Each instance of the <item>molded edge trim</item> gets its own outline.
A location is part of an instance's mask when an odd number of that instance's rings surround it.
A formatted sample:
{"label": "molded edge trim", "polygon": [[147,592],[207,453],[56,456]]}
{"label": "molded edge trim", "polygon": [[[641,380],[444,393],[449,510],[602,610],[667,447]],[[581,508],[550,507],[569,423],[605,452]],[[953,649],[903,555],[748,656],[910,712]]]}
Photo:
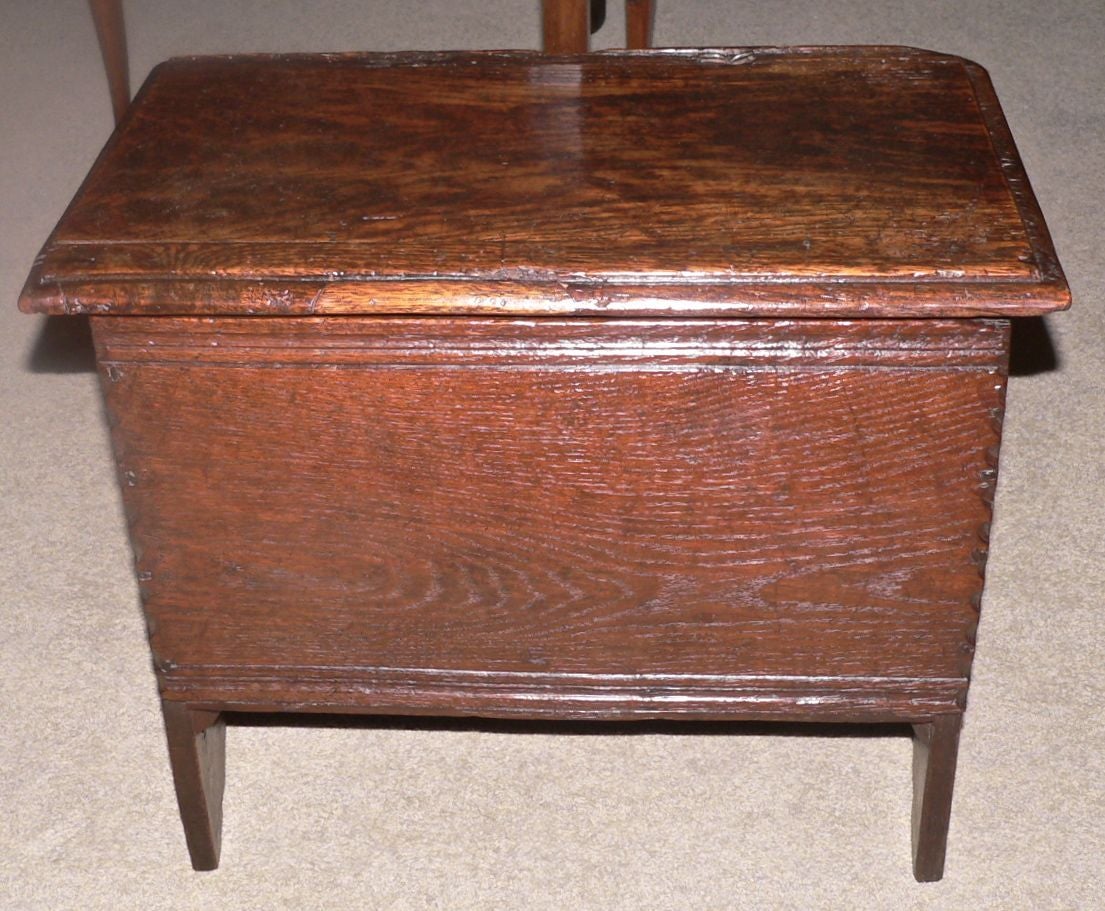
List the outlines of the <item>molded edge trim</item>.
{"label": "molded edge trim", "polygon": [[873,722],[922,721],[937,715],[964,711],[968,678],[898,678],[669,675],[567,674],[390,668],[311,669],[302,667],[221,669],[212,667],[164,667],[158,670],[163,698],[222,710],[336,712],[545,718],[634,719],[657,718]]}
{"label": "molded edge trim", "polygon": [[178,316],[336,315],[515,316],[636,316],[786,318],[958,318],[1036,316],[1070,307],[1071,297],[1064,279],[1041,282],[893,281],[779,281],[667,284],[618,284],[572,280],[524,281],[459,279],[398,279],[355,281],[234,280],[230,281],[125,281],[39,284],[37,268],[20,296],[19,307],[25,313]]}

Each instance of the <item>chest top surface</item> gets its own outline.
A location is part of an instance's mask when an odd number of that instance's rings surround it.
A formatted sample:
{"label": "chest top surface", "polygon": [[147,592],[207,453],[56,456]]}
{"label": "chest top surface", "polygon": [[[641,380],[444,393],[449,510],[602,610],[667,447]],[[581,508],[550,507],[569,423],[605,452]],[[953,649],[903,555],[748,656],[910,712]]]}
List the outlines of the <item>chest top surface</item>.
{"label": "chest top surface", "polygon": [[800,48],[667,51],[552,57],[522,52],[368,55],[251,56],[176,59],[156,68],[37,260],[20,303],[28,311],[155,314],[328,313],[668,314],[758,316],[960,316],[1033,314],[1067,306],[1068,289],[988,78],[981,67],[959,58],[903,48]]}

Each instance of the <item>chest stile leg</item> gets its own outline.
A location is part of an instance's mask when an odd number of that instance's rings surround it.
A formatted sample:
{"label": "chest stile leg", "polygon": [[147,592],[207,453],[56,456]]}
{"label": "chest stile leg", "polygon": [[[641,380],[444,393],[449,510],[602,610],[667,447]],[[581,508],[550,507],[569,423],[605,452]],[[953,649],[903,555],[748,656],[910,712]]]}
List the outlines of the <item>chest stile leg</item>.
{"label": "chest stile leg", "polygon": [[181,817],[193,868],[198,871],[212,870],[218,867],[221,842],[222,809],[225,775],[225,721],[220,713],[193,709],[182,703],[162,699],[162,708],[174,783]]}
{"label": "chest stile leg", "polygon": [[915,878],[920,882],[930,882],[940,880],[943,874],[962,719],[962,714],[937,716],[931,722],[914,725],[914,753],[913,760],[914,794],[912,817],[913,865]]}

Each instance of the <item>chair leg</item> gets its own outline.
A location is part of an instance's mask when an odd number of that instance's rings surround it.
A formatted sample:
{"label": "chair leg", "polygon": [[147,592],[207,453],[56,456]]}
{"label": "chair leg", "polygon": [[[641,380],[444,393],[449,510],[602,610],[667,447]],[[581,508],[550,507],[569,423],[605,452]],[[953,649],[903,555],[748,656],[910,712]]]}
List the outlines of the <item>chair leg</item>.
{"label": "chair leg", "polygon": [[605,24],[607,9],[607,0],[590,0],[590,17],[589,30],[591,34],[596,33]]}
{"label": "chair leg", "polygon": [[913,862],[914,875],[918,882],[932,882],[942,878],[944,867],[962,714],[937,716],[929,723],[914,725],[914,748],[913,765],[914,791],[912,821]]}
{"label": "chair leg", "polygon": [[651,47],[651,37],[654,14],[654,0],[626,0],[626,25],[627,49],[646,49]]}
{"label": "chair leg", "polygon": [[222,806],[225,776],[225,722],[219,713],[193,710],[181,703],[162,700],[162,708],[177,799],[193,868],[197,870],[212,870],[218,867],[221,840]]}
{"label": "chair leg", "polygon": [[122,0],[88,0],[103,58],[116,124],[121,120],[130,102],[129,70]]}
{"label": "chair leg", "polygon": [[589,50],[590,0],[542,0],[544,50],[551,54],[582,54]]}

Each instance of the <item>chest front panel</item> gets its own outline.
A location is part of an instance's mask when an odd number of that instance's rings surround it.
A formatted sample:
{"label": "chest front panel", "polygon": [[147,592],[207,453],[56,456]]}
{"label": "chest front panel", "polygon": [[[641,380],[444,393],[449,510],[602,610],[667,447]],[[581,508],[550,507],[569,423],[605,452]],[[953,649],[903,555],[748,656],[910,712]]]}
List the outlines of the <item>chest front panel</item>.
{"label": "chest front panel", "polygon": [[623,675],[649,681],[700,676],[966,679],[971,659],[1004,383],[1005,324],[989,321],[582,321],[302,319],[102,319],[95,326],[154,653],[166,680],[203,671],[250,679],[301,667],[334,679],[378,671],[386,674]]}

